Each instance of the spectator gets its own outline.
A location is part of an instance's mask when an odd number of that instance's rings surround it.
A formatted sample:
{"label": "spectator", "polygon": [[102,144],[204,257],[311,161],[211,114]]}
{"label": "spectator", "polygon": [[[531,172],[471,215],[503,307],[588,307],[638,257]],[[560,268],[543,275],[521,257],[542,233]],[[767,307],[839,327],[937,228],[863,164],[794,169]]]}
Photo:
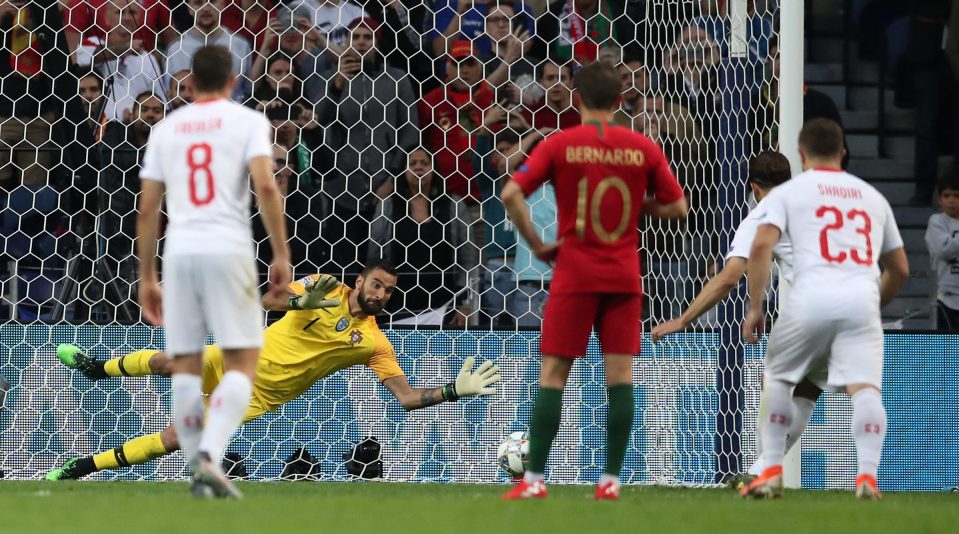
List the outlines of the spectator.
{"label": "spectator", "polygon": [[[769,40],[769,56],[766,69],[766,83],[761,86],[758,94],[752,96],[759,103],[753,106],[757,113],[750,131],[759,133],[758,144],[754,143],[754,151],[773,150],[778,149],[778,103],[780,72],[780,58],[778,46],[778,38],[774,37]],[[842,118],[836,105],[828,95],[804,85],[803,90],[803,122],[816,118],[827,118],[842,126]],[[847,167],[850,154],[844,133],[845,152],[842,162],[843,168]]]}
{"label": "spectator", "polygon": [[941,330],[959,330],[959,175],[954,173],[938,182],[938,199],[942,212],[934,214],[930,217],[925,236],[925,240],[931,257],[932,265],[936,270],[937,278],[936,329]]}
{"label": "spectator", "polygon": [[[513,280],[516,288],[510,299],[510,314],[515,320],[517,327],[541,327],[545,303],[548,295],[552,274],[550,265],[536,258],[526,241],[517,232]],[[544,242],[555,242],[558,225],[555,192],[552,185],[547,183],[525,199],[529,212],[530,218],[536,231]],[[519,167],[538,142],[551,133],[550,129],[532,131],[525,135],[520,143],[512,148],[506,147],[502,160],[506,166],[505,172],[510,175]]]}
{"label": "spectator", "polygon": [[[473,42],[478,55],[484,58],[492,56],[493,43],[486,34],[488,24],[485,18],[493,11],[487,6],[498,4],[497,0],[435,0],[431,11],[436,14],[428,28],[427,39],[430,43],[435,57],[441,58],[447,55],[449,48],[456,40],[467,40]],[[522,28],[531,36],[536,36],[535,21],[530,10],[523,2],[511,3],[512,14],[521,13],[518,21],[514,19],[517,29]]]}
{"label": "spectator", "polygon": [[324,82],[320,74],[328,69],[328,62],[323,50],[331,51],[324,37],[307,18],[300,17],[292,20],[278,19],[273,20],[264,32],[262,41],[251,67],[250,76],[253,81],[261,80],[266,70],[267,60],[277,55],[284,55],[291,60],[291,73],[299,83],[302,93],[298,93],[297,97],[304,96],[312,103],[317,103],[325,91]]}
{"label": "spectator", "polygon": [[265,32],[271,20],[275,18],[275,4],[273,0],[228,0],[220,16],[221,25],[234,34],[247,40],[253,50],[258,50],[265,36]]}
{"label": "spectator", "polygon": [[79,81],[79,95],[86,119],[83,124],[88,130],[92,136],[99,130],[102,113],[101,108],[104,104],[103,93],[103,80],[96,72],[89,72],[82,76]]}
{"label": "spectator", "polygon": [[[467,231],[473,220],[461,197],[444,193],[442,181],[434,174],[432,162],[428,150],[421,148],[410,151],[406,171],[396,180],[396,191],[381,203],[371,231],[372,239],[368,253],[370,257],[381,255],[395,264],[399,273],[398,290],[388,303],[387,310],[392,314],[403,315],[439,308],[448,302],[467,285],[468,274],[477,264],[477,251],[468,238]],[[443,325],[465,326],[466,317],[472,312],[459,303],[466,296],[460,292],[455,312],[448,314]]]}
{"label": "spectator", "polygon": [[370,16],[383,24],[383,31],[378,47],[385,58],[387,64],[409,74],[414,87],[415,94],[420,95],[426,92],[422,89],[427,85],[431,90],[438,80],[433,75],[433,58],[430,46],[424,47],[422,30],[425,22],[433,17],[424,1],[419,0],[382,0],[378,2],[368,2],[363,5]]}
{"label": "spectator", "polygon": [[333,259],[337,268],[348,270],[362,266],[366,258],[347,247],[332,245],[344,238],[361,252],[366,250],[370,222],[379,200],[390,193],[393,177],[401,174],[406,165],[406,151],[417,144],[418,136],[414,94],[406,74],[385,64],[378,51],[376,40],[379,34],[379,24],[371,18],[363,18],[350,23],[351,45],[340,59],[338,67],[323,74],[326,84],[326,93],[317,106],[317,121],[326,126],[324,148],[335,155],[333,165],[324,178],[324,193],[330,197],[333,216],[324,221],[324,233],[333,249]]}
{"label": "spectator", "polygon": [[292,12],[289,18],[293,20],[305,16],[311,19],[313,26],[319,30],[331,45],[346,48],[349,44],[349,26],[352,21],[367,17],[368,13],[362,8],[357,5],[346,0],[292,0],[287,5]]}
{"label": "spectator", "polygon": [[485,19],[486,29],[486,36],[491,42],[492,50],[486,64],[487,82],[496,89],[500,100],[503,98],[501,91],[505,86],[510,93],[509,97],[514,105],[520,102],[534,102],[540,95],[532,88],[537,87],[535,83],[535,65],[539,62],[528,55],[533,42],[527,29],[518,23],[515,6],[507,0],[491,0],[488,6],[488,13]]}
{"label": "spectator", "polygon": [[291,105],[287,102],[295,100],[294,95],[281,92],[280,98],[269,102],[257,103],[257,109],[264,110],[273,127],[275,144],[274,148],[276,164],[280,158],[277,147],[282,148],[283,165],[293,173],[287,180],[285,207],[289,233],[293,238],[290,244],[293,272],[313,271],[327,261],[327,247],[321,238],[321,221],[328,219],[326,215],[328,211],[321,193],[320,180],[317,167],[326,168],[334,160],[321,145],[323,132],[308,105],[301,99],[298,103]]}
{"label": "spectator", "polygon": [[247,41],[223,28],[220,22],[220,14],[225,8],[225,0],[185,0],[194,19],[193,26],[168,46],[166,72],[171,73],[191,69],[193,55],[202,47],[208,45],[220,45],[230,50],[233,57],[233,71],[238,75],[233,94],[233,99],[243,102],[250,93],[250,83],[249,76],[251,61],[251,47]]}
{"label": "spectator", "polygon": [[701,123],[718,122],[716,118],[719,94],[718,87],[718,70],[721,60],[720,51],[704,29],[694,26],[689,26],[680,32],[674,44],[666,51],[663,61],[663,77],[660,81],[659,88],[662,94],[670,101],[678,104],[689,110]]}
{"label": "spectator", "polygon": [[134,246],[136,231],[136,200],[140,190],[139,170],[143,152],[153,127],[164,117],[165,100],[152,92],[144,92],[135,96],[132,108],[125,113],[122,121],[110,121],[106,127],[99,147],[101,166],[99,177],[99,220],[98,233],[102,255],[97,262],[95,278],[104,285],[100,316],[124,322],[135,322],[140,318],[136,297],[137,267]]}
{"label": "spectator", "polygon": [[191,70],[182,70],[176,72],[171,75],[170,85],[166,95],[168,105],[171,111],[179,108],[186,104],[194,101],[194,89],[190,78]]}
{"label": "spectator", "polygon": [[[931,206],[934,191],[935,177],[939,175],[938,165],[941,148],[949,147],[946,152],[953,156],[954,165],[959,165],[959,131],[956,126],[959,115],[959,83],[949,64],[949,60],[943,50],[949,37],[945,32],[954,4],[944,0],[916,1],[911,19],[905,60],[912,69],[908,74],[912,81],[916,104],[915,119],[915,146],[914,169],[915,191],[909,203],[915,206]],[[951,136],[943,132],[951,132]]]}
{"label": "spectator", "polygon": [[618,0],[555,0],[548,5],[547,12],[540,17],[537,44],[533,52],[536,57],[546,58],[558,63],[573,61],[582,65],[598,60],[600,48],[604,46],[620,46],[619,35],[632,36],[634,31],[624,14],[624,5]]}
{"label": "spectator", "polygon": [[76,63],[82,67],[91,68],[104,79],[104,90],[106,102],[103,112],[104,121],[124,121],[124,115],[132,109],[136,95],[146,92],[164,96],[168,85],[164,72],[154,54],[143,50],[135,37],[137,29],[136,11],[128,9],[121,10],[107,3],[103,11],[104,22],[110,27],[106,37],[87,36],[75,51]]}
{"label": "spectator", "polygon": [[622,99],[620,108],[617,112],[614,119],[617,124],[638,131],[644,131],[637,123],[636,119],[640,116],[643,111],[646,95],[650,88],[650,76],[642,60],[638,57],[624,58],[622,63],[617,66],[622,82]]}
{"label": "spectator", "polygon": [[[768,9],[763,12],[757,12],[755,2],[752,0],[747,3],[747,10],[745,23],[746,31],[746,43],[747,65],[754,65],[761,64],[768,55],[769,40],[774,34],[774,25],[771,17],[772,11]],[[728,9],[728,3],[724,0],[699,0],[700,8],[700,16],[696,19],[695,24],[706,31],[709,37],[719,48],[721,57],[729,57],[729,47],[728,36],[730,32],[730,19]]]}
{"label": "spectator", "polygon": [[293,61],[287,56],[279,52],[267,61],[266,74],[254,83],[253,99],[257,101],[270,101],[280,97],[282,91],[296,98],[303,94],[300,81],[293,73]]}
{"label": "spectator", "polygon": [[559,65],[550,61],[544,61],[539,64],[537,78],[540,85],[545,91],[544,97],[530,108],[524,108],[523,115],[534,129],[564,129],[579,125],[581,121],[579,112],[572,102],[572,72],[569,64]]}
{"label": "spectator", "polygon": [[480,254],[483,267],[480,272],[481,324],[490,325],[494,328],[512,328],[515,324],[512,316],[508,313],[511,296],[517,286],[513,280],[513,268],[516,244],[516,238],[512,223],[508,220],[503,204],[499,200],[499,194],[510,177],[507,171],[507,158],[518,150],[520,137],[516,130],[509,128],[502,128],[493,135],[487,130],[477,137],[477,151],[473,167],[480,170],[478,188],[483,200],[480,219],[483,226]]}
{"label": "spectator", "polygon": [[446,85],[435,89],[423,96],[419,103],[419,119],[423,132],[423,139],[434,155],[436,175],[444,181],[444,191],[463,197],[468,203],[473,204],[481,200],[475,182],[471,150],[474,146],[477,129],[483,122],[483,112],[493,104],[493,91],[483,79],[483,68],[470,41],[460,40],[452,45],[447,62]]}
{"label": "spectator", "polygon": [[54,77],[63,75],[63,71],[56,71],[54,57],[58,26],[42,22],[59,18],[55,1],[45,7],[35,0],[18,6],[8,0],[0,4],[0,29],[4,44],[0,49],[0,127],[0,140],[5,148],[0,153],[0,190],[5,192],[19,185],[41,185],[47,183],[49,169],[53,167],[53,153],[44,149],[51,137],[51,123],[62,115],[63,103],[54,94]]}
{"label": "spectator", "polygon": [[[171,14],[167,0],[69,0],[69,6],[63,16],[65,34],[70,53],[75,59],[75,53],[85,38],[95,38],[109,46],[108,34],[120,18],[116,12],[122,10],[124,18],[129,17],[133,19],[133,40],[138,43],[136,49],[151,53],[157,49],[157,44],[168,45],[177,37],[177,33],[171,25]],[[96,64],[103,60],[98,56]]]}

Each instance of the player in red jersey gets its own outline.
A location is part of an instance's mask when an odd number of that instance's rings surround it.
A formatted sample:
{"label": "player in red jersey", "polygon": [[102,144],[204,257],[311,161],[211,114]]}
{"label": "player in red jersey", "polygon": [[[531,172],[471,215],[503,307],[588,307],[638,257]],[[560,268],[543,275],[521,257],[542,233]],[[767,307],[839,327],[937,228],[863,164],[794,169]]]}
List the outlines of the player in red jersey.
{"label": "player in red jersey", "polygon": [[[584,356],[590,331],[595,327],[603,351],[609,399],[607,431],[607,463],[594,495],[597,499],[618,499],[619,477],[628,442],[633,419],[632,358],[640,349],[642,295],[640,271],[638,217],[642,211],[661,218],[684,218],[689,206],[661,148],[645,136],[611,123],[621,95],[615,68],[599,62],[584,66],[574,78],[574,101],[581,112],[582,125],[556,133],[541,142],[500,194],[512,221],[540,260],[556,263],[542,328],[540,388],[531,420],[529,466],[522,481],[503,497],[507,500],[546,497],[544,472],[549,450],[559,428],[563,390],[575,358]],[[558,242],[545,244],[533,228],[524,199],[549,179],[555,188],[558,217]]]}

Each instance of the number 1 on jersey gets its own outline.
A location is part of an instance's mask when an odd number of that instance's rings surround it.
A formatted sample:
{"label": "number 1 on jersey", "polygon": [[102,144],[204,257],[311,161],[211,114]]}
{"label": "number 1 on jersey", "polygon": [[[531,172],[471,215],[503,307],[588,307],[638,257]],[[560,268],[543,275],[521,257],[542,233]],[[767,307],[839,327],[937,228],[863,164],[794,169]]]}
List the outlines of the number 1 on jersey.
{"label": "number 1 on jersey", "polygon": [[[212,149],[210,145],[206,143],[197,143],[189,146],[187,150],[187,163],[189,170],[189,189],[191,202],[196,206],[202,206],[208,204],[213,201],[215,195],[214,178],[210,166],[212,162]],[[198,192],[197,182],[198,178],[197,174],[201,174],[205,182],[203,191]]]}

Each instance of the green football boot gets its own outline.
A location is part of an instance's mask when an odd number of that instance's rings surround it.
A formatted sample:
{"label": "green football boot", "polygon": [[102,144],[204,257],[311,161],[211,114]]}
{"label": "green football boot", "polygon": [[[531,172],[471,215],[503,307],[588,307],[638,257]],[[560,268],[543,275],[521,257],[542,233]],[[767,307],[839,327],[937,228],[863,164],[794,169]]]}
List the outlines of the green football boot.
{"label": "green football boot", "polygon": [[103,363],[98,361],[87,355],[77,346],[70,344],[60,344],[57,348],[56,354],[58,358],[63,364],[72,369],[76,369],[89,379],[94,381],[109,377],[103,369]]}
{"label": "green football boot", "polygon": [[738,491],[749,485],[756,476],[748,473],[738,473],[731,476],[725,480],[725,483],[728,488]]}
{"label": "green football boot", "polygon": [[64,463],[61,467],[52,470],[46,475],[45,479],[49,481],[76,480],[93,472],[88,469],[93,465],[92,458],[73,458]]}

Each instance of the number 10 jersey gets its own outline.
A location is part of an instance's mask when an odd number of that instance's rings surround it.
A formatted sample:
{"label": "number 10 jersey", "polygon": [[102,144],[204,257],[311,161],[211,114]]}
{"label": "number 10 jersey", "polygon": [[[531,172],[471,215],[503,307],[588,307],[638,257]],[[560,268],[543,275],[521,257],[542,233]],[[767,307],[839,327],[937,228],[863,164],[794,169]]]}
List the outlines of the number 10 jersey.
{"label": "number 10 jersey", "polygon": [[228,100],[221,99],[196,102],[172,112],[154,128],[147,145],[140,174],[141,179],[155,180],[165,184],[166,209],[169,219],[164,256],[226,254],[254,257],[250,217],[250,187],[248,163],[257,156],[272,156],[271,127],[263,114]]}
{"label": "number 10 jersey", "polygon": [[512,177],[528,196],[548,180],[554,185],[556,198],[558,226],[557,238],[563,242],[557,256],[550,293],[621,293],[632,294],[641,293],[638,219],[645,195],[653,196],[662,204],[669,204],[682,199],[684,195],[661,148],[645,136],[625,128],[604,123],[591,122],[553,134],[540,143]]}

